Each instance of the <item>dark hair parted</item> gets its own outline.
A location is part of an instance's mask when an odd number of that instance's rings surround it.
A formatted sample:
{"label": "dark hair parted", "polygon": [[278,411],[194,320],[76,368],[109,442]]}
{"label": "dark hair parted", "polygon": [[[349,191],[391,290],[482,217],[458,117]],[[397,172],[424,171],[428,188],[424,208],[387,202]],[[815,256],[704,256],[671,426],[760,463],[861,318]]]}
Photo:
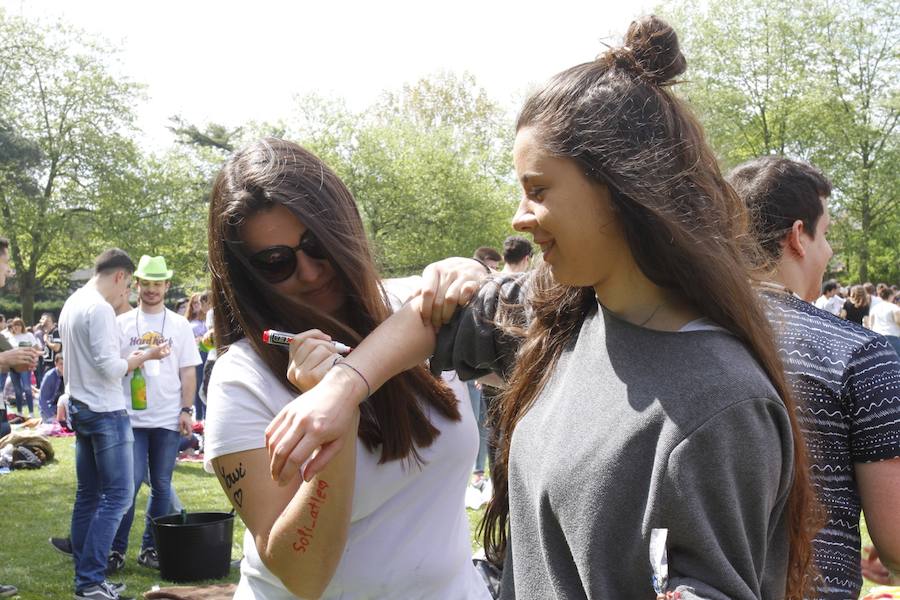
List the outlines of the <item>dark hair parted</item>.
{"label": "dark hair parted", "polygon": [[101,274],[113,272],[117,270],[123,270],[132,275],[136,268],[132,260],[126,252],[118,248],[110,248],[101,253],[95,260],[94,267],[95,274]]}
{"label": "dark hair parted", "polygon": [[825,282],[822,288],[823,294],[825,294],[834,291],[839,290],[840,286],[838,282],[834,280],[830,280]]}
{"label": "dark hair parted", "polygon": [[477,248],[473,255],[474,258],[480,261],[490,260],[500,262],[502,258],[499,252],[495,249],[491,247],[484,246]]}
{"label": "dark hair parted", "polygon": [[[268,138],[253,143],[230,157],[215,180],[210,204],[209,253],[216,343],[222,352],[244,336],[278,379],[295,390],[286,377],[288,353],[262,342],[262,331],[270,328],[296,332],[317,328],[334,338],[356,344],[391,314],[380,282],[357,207],[351,193],[333,171],[311,153],[291,142]],[[248,217],[281,204],[290,211],[321,241],[346,296],[345,311],[347,322],[341,322],[298,297],[286,297],[255,273],[240,249],[240,228]],[[359,438],[370,451],[381,445],[381,462],[419,456],[416,447],[428,447],[440,433],[426,416],[425,404],[450,419],[461,419],[454,395],[442,382],[432,376],[423,365],[395,376],[361,405]]]}
{"label": "dark hair parted", "polygon": [[503,259],[505,263],[509,263],[516,264],[532,256],[533,252],[533,246],[528,240],[520,236],[510,236],[505,239],[503,246]]}
{"label": "dark hair parted", "polygon": [[761,252],[754,266],[759,269],[770,269],[782,256],[782,241],[797,220],[802,221],[806,233],[814,238],[817,224],[824,211],[822,199],[830,196],[832,189],[830,181],[815,167],[809,164],[779,156],[765,156],[748,161],[738,166],[728,174],[727,179],[749,210],[752,230]]}
{"label": "dark hair parted", "polygon": [[[796,420],[794,405],[768,320],[751,287],[744,246],[749,244],[746,210],[722,176],[700,125],[686,106],[665,85],[687,68],[674,31],[663,21],[650,15],[630,24],[623,48],[613,48],[592,62],[580,64],[558,74],[526,101],[517,121],[517,130],[531,129],[548,154],[574,161],[588,179],[606,186],[629,248],[639,268],[652,282],[691,303],[698,311],[731,332],[749,348],[782,398],[791,421],[794,452],[794,478],[789,498],[790,558],[787,598],[799,600],[812,579],[811,546],[818,514],[809,478],[805,448]],[[508,496],[507,469],[512,431],[551,376],[562,350],[596,301],[593,288],[568,288],[554,281],[545,264],[537,273],[531,298],[533,315],[502,401],[494,404],[498,452],[492,476],[495,493],[486,513],[483,530],[486,550],[491,561],[502,560],[507,546]]]}
{"label": "dark hair parted", "polygon": [[4,253],[8,250],[9,246],[10,243],[8,239],[3,237],[0,237],[0,254]]}

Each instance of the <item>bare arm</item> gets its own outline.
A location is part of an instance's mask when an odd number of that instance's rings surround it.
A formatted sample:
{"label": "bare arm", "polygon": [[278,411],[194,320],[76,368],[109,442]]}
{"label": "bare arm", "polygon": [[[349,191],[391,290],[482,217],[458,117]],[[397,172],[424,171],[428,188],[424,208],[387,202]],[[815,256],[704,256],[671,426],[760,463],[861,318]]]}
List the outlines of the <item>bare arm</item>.
{"label": "bare arm", "polygon": [[868,530],[882,562],[891,572],[900,573],[900,506],[900,457],[888,460],[870,463],[855,463],[855,472]]}
{"label": "bare arm", "polygon": [[[196,379],[196,366],[179,367],[179,376],[181,384],[181,408],[189,408],[193,406],[197,386]],[[188,436],[191,434],[192,422],[191,415],[182,411],[179,415],[179,429],[182,436]]]}
{"label": "bare arm", "polygon": [[[482,264],[471,259],[449,258],[426,267],[421,288],[414,298],[377,328],[342,362],[344,366],[330,369],[319,384],[303,396],[302,402],[296,400],[283,409],[270,424],[266,431],[266,444],[270,454],[272,478],[279,479],[283,470],[291,472],[306,462],[316,448],[322,449],[306,466],[303,476],[308,479],[321,469],[340,448],[340,439],[347,427],[350,411],[394,375],[420,364],[435,351],[435,331],[450,320],[457,307],[469,301],[489,272]],[[305,389],[301,371],[297,366],[298,347],[292,344],[292,363],[288,370],[288,378],[301,389]]]}
{"label": "bare arm", "polygon": [[303,598],[319,598],[329,584],[340,561],[348,536],[355,479],[356,441],[359,414],[357,409],[352,417],[354,423],[343,439],[342,449],[317,476],[304,484],[294,469],[285,484],[278,484],[269,477],[269,460],[265,448],[225,455],[212,461],[221,486],[251,533],[262,561],[271,572],[278,577],[291,593]]}
{"label": "bare arm", "polygon": [[[420,364],[434,351],[435,333],[431,325],[423,323],[419,307],[422,298],[415,298],[378,327],[343,361],[347,366],[330,369],[319,384],[289,404],[279,413],[266,430],[267,447],[272,458],[271,467],[272,478],[283,481],[303,465],[317,447],[323,448],[309,464],[303,474],[308,480],[340,450],[342,437],[359,404],[392,376]],[[287,375],[296,383],[299,374],[291,366]]]}

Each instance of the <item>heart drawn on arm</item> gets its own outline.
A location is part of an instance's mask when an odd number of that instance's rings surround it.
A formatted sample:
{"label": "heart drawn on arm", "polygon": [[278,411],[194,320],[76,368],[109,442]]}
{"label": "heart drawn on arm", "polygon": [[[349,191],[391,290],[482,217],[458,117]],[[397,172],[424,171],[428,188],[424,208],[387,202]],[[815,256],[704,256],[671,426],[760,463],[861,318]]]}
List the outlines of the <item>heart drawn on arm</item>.
{"label": "heart drawn on arm", "polygon": [[234,493],[233,498],[238,507],[242,507],[242,489],[238,488]]}

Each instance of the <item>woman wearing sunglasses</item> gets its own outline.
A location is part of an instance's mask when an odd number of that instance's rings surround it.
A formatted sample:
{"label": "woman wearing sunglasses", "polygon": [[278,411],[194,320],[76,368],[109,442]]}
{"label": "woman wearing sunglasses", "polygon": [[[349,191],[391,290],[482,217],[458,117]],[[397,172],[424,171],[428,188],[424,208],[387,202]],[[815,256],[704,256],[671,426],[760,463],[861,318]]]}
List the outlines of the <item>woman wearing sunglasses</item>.
{"label": "woman wearing sunglasses", "polygon": [[[279,599],[296,598],[489,598],[488,590],[470,561],[470,536],[463,502],[469,469],[477,449],[477,429],[468,403],[457,403],[451,392],[421,364],[386,382],[351,414],[352,425],[339,443],[324,447],[320,453],[332,461],[316,477],[305,483],[296,470],[277,482],[271,477],[265,445],[265,429],[279,411],[328,372],[347,378],[359,376],[336,353],[331,339],[353,346],[390,315],[354,199],[338,177],[319,159],[293,143],[266,138],[231,156],[215,181],[210,207],[209,252],[218,357],[208,391],[206,467],[217,474],[223,489],[247,527],[237,598]],[[289,354],[284,348],[263,344],[262,332],[269,328],[300,333],[292,346],[300,357],[296,387],[286,377]]]}
{"label": "woman wearing sunglasses", "polygon": [[[654,593],[693,599],[801,599],[810,581],[812,493],[791,395],[765,314],[751,289],[740,241],[746,241],[746,212],[722,177],[699,124],[668,87],[686,67],[674,30],[654,16],[631,23],[624,45],[560,73],[527,100],[518,118],[513,156],[522,194],[512,226],[531,235],[543,250],[543,263],[533,275],[506,277],[483,286],[478,296],[435,336],[433,328],[443,317],[424,325],[413,304],[397,312],[346,359],[360,375],[345,381],[328,373],[310,395],[290,404],[272,423],[268,440],[274,475],[306,460],[310,450],[339,437],[347,408],[394,373],[432,354],[431,368],[453,367],[464,378],[495,372],[508,378],[509,386],[494,413],[499,445],[494,470],[495,492],[484,519],[487,557],[504,564],[502,598],[651,599]],[[668,580],[651,578],[651,545],[668,550]],[[323,463],[317,459],[304,473],[312,477]],[[652,554],[662,567],[662,551]]]}

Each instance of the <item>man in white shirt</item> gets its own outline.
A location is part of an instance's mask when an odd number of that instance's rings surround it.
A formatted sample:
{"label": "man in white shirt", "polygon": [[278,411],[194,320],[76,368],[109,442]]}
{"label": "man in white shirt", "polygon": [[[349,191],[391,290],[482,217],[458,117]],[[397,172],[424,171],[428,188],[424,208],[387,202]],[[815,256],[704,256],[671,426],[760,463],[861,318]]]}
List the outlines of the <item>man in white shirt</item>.
{"label": "man in white shirt", "polygon": [[[152,533],[152,519],[169,513],[171,502],[171,480],[181,436],[191,435],[194,396],[196,391],[196,367],[201,361],[191,326],[184,317],[166,308],[164,301],[174,271],[168,269],[164,257],[143,255],[134,274],[140,299],[139,307],[120,315],[116,320],[121,333],[121,355],[125,356],[144,347],[169,346],[170,354],[162,360],[147,363],[142,371],[146,384],[146,409],[129,408],[134,439],[133,455],[134,497],[149,468],[151,491],[138,563],[149,568],[159,569],[159,560]],[[134,516],[134,500],[122,520],[113,542],[109,560],[110,570],[123,568],[129,534]],[[130,397],[131,377],[126,377],[121,384],[125,396]]]}
{"label": "man in white shirt", "polygon": [[94,263],[94,277],[68,298],[62,310],[59,323],[60,335],[65,348],[64,377],[69,403],[69,417],[76,434],[76,463],[77,485],[71,528],[71,536],[75,573],[75,599],[117,600],[124,586],[112,584],[105,577],[108,556],[116,530],[133,497],[134,482],[132,449],[133,437],[121,385],[122,377],[149,359],[160,359],[168,354],[167,346],[159,346],[147,352],[134,352],[126,358],[120,357],[119,334],[111,302],[121,296],[130,284],[135,265],[124,251],[114,248],[101,253]]}
{"label": "man in white shirt", "polygon": [[838,294],[839,286],[837,282],[832,280],[824,283],[822,295],[815,301],[815,306],[820,309],[825,310],[835,315],[839,315],[844,303],[844,299]]}

